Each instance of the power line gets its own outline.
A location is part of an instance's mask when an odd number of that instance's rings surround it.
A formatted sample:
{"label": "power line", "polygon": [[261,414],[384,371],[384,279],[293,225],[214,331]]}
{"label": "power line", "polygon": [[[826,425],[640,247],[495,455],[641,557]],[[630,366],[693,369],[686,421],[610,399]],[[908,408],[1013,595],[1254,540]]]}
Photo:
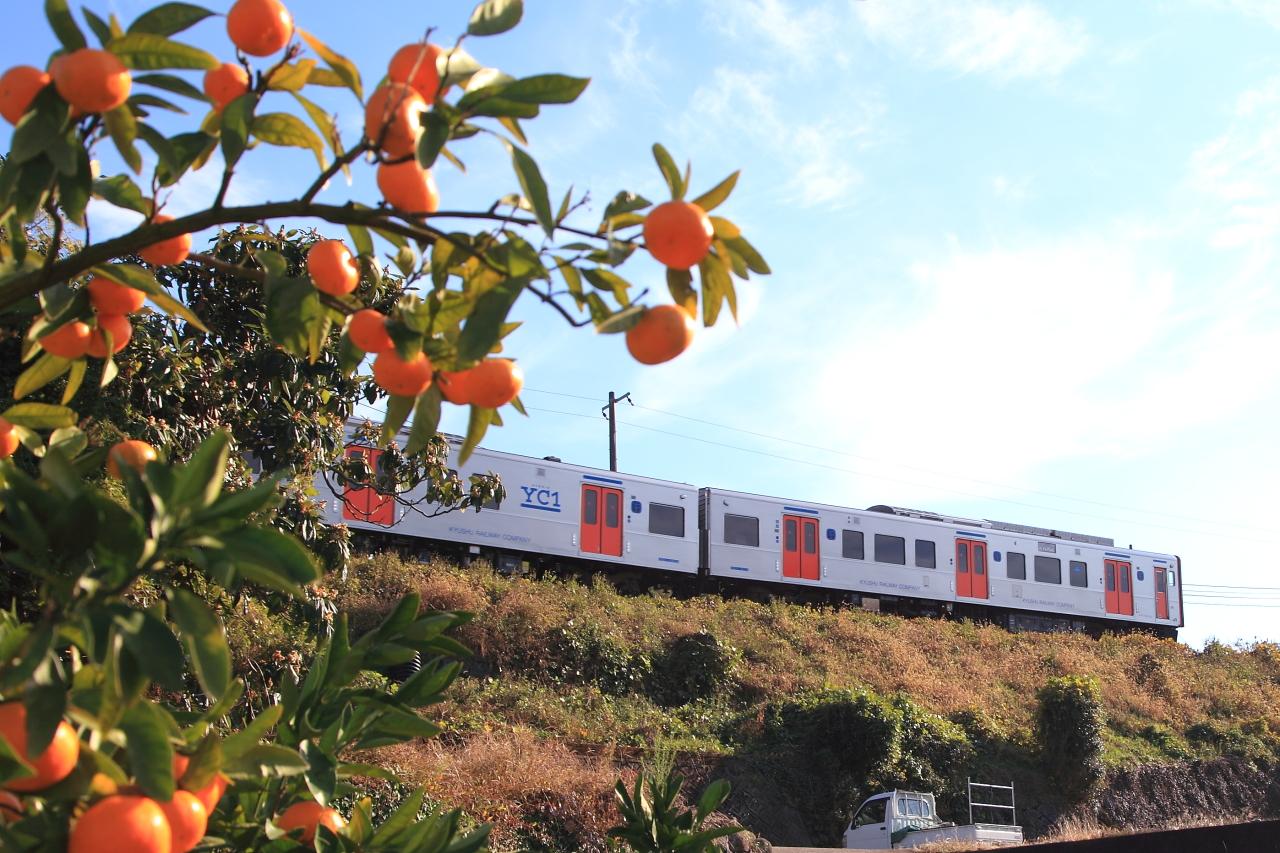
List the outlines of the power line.
{"label": "power line", "polygon": [[[1167,518],[1226,526],[1280,535],[1280,530],[1238,523],[1152,510],[1039,490],[926,468],[823,446],[742,428],[635,403],[636,408],[704,425],[804,448],[893,466],[935,475],[1064,500]],[[526,387],[525,391],[598,402],[595,397]],[[1074,513],[1087,517],[1115,521],[1106,517],[1081,513]],[[1015,501],[1006,501],[1026,506],[1039,506]],[[998,498],[987,498],[991,500],[1007,500]]]}
{"label": "power line", "polygon": [[1220,584],[1189,583],[1184,585],[1185,588],[1223,589],[1242,590],[1280,591],[1280,586],[1239,586]]}

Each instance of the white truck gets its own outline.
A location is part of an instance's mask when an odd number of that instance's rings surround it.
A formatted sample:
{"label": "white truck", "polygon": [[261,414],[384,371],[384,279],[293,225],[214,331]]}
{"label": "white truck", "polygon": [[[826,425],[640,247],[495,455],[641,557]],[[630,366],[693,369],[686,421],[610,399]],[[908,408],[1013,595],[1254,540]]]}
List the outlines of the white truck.
{"label": "white truck", "polygon": [[[877,794],[866,799],[858,809],[844,835],[844,849],[881,850],[918,847],[941,842],[954,842],[984,844],[1019,844],[1023,842],[1022,828],[1016,824],[1013,786],[991,785],[969,781],[970,823],[965,825],[944,822],[938,818],[933,794],[899,790]],[[974,808],[1008,815],[1009,823],[974,823],[973,818]],[[975,788],[983,792],[1007,791],[1008,804],[974,801]]]}

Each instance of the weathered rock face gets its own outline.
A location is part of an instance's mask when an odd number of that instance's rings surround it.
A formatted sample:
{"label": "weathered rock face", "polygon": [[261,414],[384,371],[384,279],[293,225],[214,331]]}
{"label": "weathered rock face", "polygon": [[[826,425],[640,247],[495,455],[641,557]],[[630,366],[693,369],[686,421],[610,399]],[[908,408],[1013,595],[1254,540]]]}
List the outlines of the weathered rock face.
{"label": "weathered rock face", "polygon": [[1280,765],[1262,768],[1242,758],[1223,758],[1172,765],[1149,765],[1113,771],[1090,804],[1099,822],[1107,826],[1124,828],[1150,826],[1181,819],[1216,818],[1235,820],[1253,816],[1265,817],[1280,814]]}

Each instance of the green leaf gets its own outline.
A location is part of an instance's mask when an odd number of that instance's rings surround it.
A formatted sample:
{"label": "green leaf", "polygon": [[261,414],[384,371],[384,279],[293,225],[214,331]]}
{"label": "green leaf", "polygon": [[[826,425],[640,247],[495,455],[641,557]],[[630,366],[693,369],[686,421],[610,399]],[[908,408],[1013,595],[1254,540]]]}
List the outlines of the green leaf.
{"label": "green leaf", "polygon": [[136,74],[133,78],[134,84],[151,86],[207,103],[208,99],[202,91],[187,81],[175,75],[163,73]]}
{"label": "green leaf", "polygon": [[629,294],[630,283],[613,271],[600,267],[586,267],[581,270],[582,275],[597,289],[612,293],[619,305],[624,307],[630,304]]}
{"label": "green leaf", "polygon": [[268,86],[269,90],[296,92],[302,89],[308,83],[311,71],[316,67],[317,61],[310,59],[304,59],[295,64],[288,64],[281,67],[274,72],[269,79]]}
{"label": "green leaf", "polygon": [[426,169],[431,168],[445,144],[449,139],[452,128],[448,120],[439,112],[432,110],[424,116],[424,130],[419,139],[416,154],[419,165]]}
{"label": "green leaf", "polygon": [[220,120],[222,152],[228,168],[235,165],[244,152],[248,144],[250,124],[257,101],[255,94],[249,93],[238,97],[223,109]]}
{"label": "green leaf", "polygon": [[227,736],[222,742],[222,750],[224,761],[232,761],[246,754],[260,743],[278,723],[284,711],[283,705],[276,704],[268,706],[243,728]]}
{"label": "green leaf", "polygon": [[57,448],[69,458],[74,458],[84,451],[88,445],[88,439],[84,432],[75,426],[56,429],[52,432],[49,438],[49,448]]}
{"label": "green leaf", "polygon": [[136,119],[126,103],[110,111],[105,114],[106,126],[111,137],[122,158],[135,174],[141,172],[142,162],[141,156],[134,143],[138,134]]}
{"label": "green leaf", "polygon": [[702,288],[704,326],[709,327],[715,325],[722,303],[727,299],[731,299],[731,310],[736,320],[736,296],[731,298],[733,291],[732,281],[723,262],[713,254],[708,254],[699,264]]}
{"label": "green leaf", "polygon": [[292,537],[271,528],[244,527],[225,533],[221,537],[226,553],[241,570],[245,567],[256,567],[287,583],[302,585],[312,583],[320,578],[320,573],[308,552]]}
{"label": "green leaf", "polygon": [[323,806],[327,806],[332,798],[337,784],[336,762],[312,740],[304,740],[300,745],[300,753],[308,765],[303,778],[315,800]]}
{"label": "green leaf", "polygon": [[183,589],[171,587],[167,591],[171,617],[178,626],[191,661],[193,670],[204,692],[216,702],[225,692],[231,683],[231,659],[222,622],[209,610],[202,599]]}
{"label": "green leaf", "polygon": [[351,89],[360,100],[364,101],[360,74],[355,64],[345,57],[333,51],[323,42],[304,30],[298,28],[297,33],[325,62],[347,88]]}
{"label": "green leaf", "polygon": [[225,431],[217,430],[201,443],[188,462],[176,471],[176,487],[169,504],[175,507],[190,507],[196,509],[204,509],[213,503],[222,491],[230,448],[230,438]]}
{"label": "green leaf", "polygon": [[67,0],[45,0],[45,13],[50,25],[63,47],[69,51],[73,51],[87,46],[86,41],[75,21],[69,8]]}
{"label": "green leaf", "polygon": [[128,28],[128,33],[141,33],[165,36],[172,36],[215,14],[197,5],[179,2],[168,2],[149,10],[138,17]]}
{"label": "green leaf", "polygon": [[92,168],[86,150],[78,145],[72,148],[72,155],[76,168],[71,172],[63,171],[58,178],[59,201],[67,218],[81,227],[85,226],[85,211],[92,193]]}
{"label": "green leaf", "polygon": [[491,409],[483,409],[475,405],[471,406],[466,436],[458,458],[458,465],[465,464],[472,452],[479,444],[493,418],[495,411]]}
{"label": "green leaf", "polygon": [[175,789],[175,784],[172,773],[173,751],[168,735],[168,726],[163,712],[151,702],[144,699],[133,704],[126,712],[119,726],[125,735],[130,767],[138,785],[146,795],[162,801],[171,800]]}
{"label": "green leaf", "polygon": [[578,78],[560,74],[542,74],[519,79],[509,83],[501,88],[501,98],[525,103],[544,104],[565,104],[575,102],[590,82],[590,78]]}
{"label": "green leaf", "polygon": [[328,143],[331,149],[338,156],[342,155],[340,135],[332,117],[316,104],[295,91],[292,95],[303,107],[321,135]]}
{"label": "green leaf", "polygon": [[63,134],[62,125],[65,120],[67,110],[65,106],[51,103],[50,96],[42,92],[33,102],[32,107],[21,119],[13,131],[7,163],[15,166],[33,160],[48,151]]}
{"label": "green leaf", "polygon": [[730,785],[727,780],[719,779],[709,784],[700,797],[696,807],[696,815],[699,820],[703,820],[718,808],[726,800],[730,793]]}
{"label": "green leaf", "polygon": [[45,353],[19,376],[15,384],[13,395],[15,400],[20,400],[58,378],[70,368],[71,360]]}
{"label": "green leaf", "polygon": [[140,32],[131,32],[110,42],[107,49],[117,56],[126,66],[133,69],[152,70],[169,68],[180,69],[207,70],[217,68],[220,64],[218,59],[210,53],[189,45],[169,40],[162,35]]}
{"label": "green leaf", "polygon": [[408,455],[416,454],[426,447],[428,441],[437,432],[441,415],[442,397],[439,387],[434,383],[417,398],[412,426],[404,451]]}
{"label": "green leaf", "polygon": [[294,750],[274,744],[262,744],[253,747],[241,756],[224,764],[224,772],[233,777],[256,779],[266,776],[289,776],[304,773],[308,768],[307,762]]}
{"label": "green leaf", "polygon": [[485,0],[474,9],[467,30],[468,35],[485,36],[499,34],[510,30],[520,22],[523,12],[523,0]]}
{"label": "green leaf", "polygon": [[49,746],[66,711],[68,694],[66,685],[60,682],[31,685],[24,690],[22,700],[27,712],[26,728],[27,736],[26,750],[28,755],[39,755]]}
{"label": "green leaf", "polygon": [[501,329],[512,307],[528,282],[524,277],[506,278],[496,286],[479,297],[459,336],[457,344],[458,361],[464,363],[475,362],[485,357],[500,338]]}
{"label": "green leaf", "polygon": [[104,45],[110,41],[116,34],[112,32],[110,25],[99,16],[86,7],[82,6],[82,13],[88,25],[98,39],[100,44]]}
{"label": "green leaf", "polygon": [[669,290],[674,302],[684,308],[696,317],[698,298],[696,290],[692,287],[692,274],[690,270],[684,270],[668,268],[666,276]]}
{"label": "green leaf", "polygon": [[535,216],[549,238],[554,234],[555,224],[547,187],[535,160],[525,150],[513,146],[511,150],[513,163],[522,191],[532,204]]}
{"label": "green leaf", "polygon": [[61,398],[61,404],[65,405],[72,399],[78,391],[82,383],[87,370],[87,360],[82,358],[72,361],[68,379]]}
{"label": "green leaf", "polygon": [[19,426],[23,426],[34,430],[49,430],[70,427],[77,422],[76,412],[64,406],[41,403],[19,403],[8,408],[0,416]]}
{"label": "green leaf", "polygon": [[406,421],[415,404],[415,398],[395,395],[388,396],[381,434],[381,442],[386,445],[393,441]]}
{"label": "green leaf", "polygon": [[[142,671],[161,685],[172,690],[182,690],[184,685],[183,674],[185,667],[183,655],[180,645],[167,625],[149,612],[136,610],[125,614],[118,614],[114,621],[126,646],[136,659]],[[46,459],[54,458],[51,453]]]}
{"label": "green leaf", "polygon": [[338,88],[345,88],[348,84],[337,74],[328,68],[315,67],[310,70],[307,82],[308,85],[314,85]]}
{"label": "green leaf", "polygon": [[636,325],[642,318],[646,310],[643,305],[631,305],[609,316],[596,324],[595,329],[598,334],[614,334],[624,332]]}
{"label": "green leaf", "polygon": [[267,314],[266,325],[269,333],[274,341],[296,356],[303,357],[309,355],[314,331],[317,326],[328,322],[328,314],[310,280],[305,278],[269,278],[265,290]]}
{"label": "green leaf", "polygon": [[683,198],[686,188],[678,168],[668,151],[660,143],[655,143],[652,150],[658,166],[670,190],[673,199],[678,200]]}
{"label": "green leaf", "polygon": [[297,147],[309,149],[313,152],[322,170],[327,166],[324,143],[317,134],[297,117],[286,113],[269,113],[253,117],[251,133],[254,137],[270,144],[285,147]]}
{"label": "green leaf", "polygon": [[739,237],[723,240],[724,244],[730,251],[743,259],[750,270],[758,274],[765,275],[772,273],[770,267],[756,249],[743,237]]}
{"label": "green leaf", "polygon": [[714,209],[727,199],[733,190],[740,175],[740,171],[735,171],[715,187],[691,202],[708,212]]}
{"label": "green leaf", "polygon": [[127,175],[122,174],[96,180],[93,185],[93,194],[118,207],[134,211],[148,217],[151,212],[151,204],[143,195],[139,187]]}
{"label": "green leaf", "polygon": [[347,225],[348,231],[352,239],[353,245],[355,246],[357,255],[366,255],[371,256],[374,252],[374,244],[369,229],[361,225],[352,223]]}
{"label": "green leaf", "polygon": [[139,108],[149,107],[161,109],[179,114],[186,115],[188,111],[166,99],[147,93],[139,93],[130,97],[126,102],[130,107],[137,109],[140,115],[145,111]]}

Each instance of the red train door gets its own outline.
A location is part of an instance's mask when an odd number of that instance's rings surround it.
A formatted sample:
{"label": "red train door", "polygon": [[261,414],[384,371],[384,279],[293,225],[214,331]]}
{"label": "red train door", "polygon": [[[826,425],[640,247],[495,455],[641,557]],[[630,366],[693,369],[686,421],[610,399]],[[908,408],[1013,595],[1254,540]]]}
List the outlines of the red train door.
{"label": "red train door", "polygon": [[580,532],[581,552],[622,556],[622,490],[587,484],[583,484],[581,500],[582,506]]}
{"label": "red train door", "polygon": [[1106,612],[1111,614],[1126,615],[1133,615],[1133,596],[1131,563],[1124,561],[1108,559],[1104,563],[1104,581]]}
{"label": "red train door", "polygon": [[958,596],[987,599],[989,595],[987,556],[987,543],[978,540],[964,539],[956,539],[956,590]]}
{"label": "red train door", "polygon": [[[348,487],[343,493],[343,518],[389,526],[394,525],[394,500],[392,496],[382,494],[369,487],[360,488]],[[352,446],[345,449],[345,454],[348,458],[363,455],[370,470],[374,470],[381,454],[380,450],[364,447]]]}
{"label": "red train door", "polygon": [[818,520],[813,518],[784,514],[782,524],[783,577],[811,580],[818,580],[820,575],[820,550],[818,542]]}
{"label": "red train door", "polygon": [[1168,619],[1169,615],[1167,589],[1166,582],[1166,569],[1162,567],[1155,567],[1154,571],[1155,597],[1155,601],[1156,617],[1160,619]]}

